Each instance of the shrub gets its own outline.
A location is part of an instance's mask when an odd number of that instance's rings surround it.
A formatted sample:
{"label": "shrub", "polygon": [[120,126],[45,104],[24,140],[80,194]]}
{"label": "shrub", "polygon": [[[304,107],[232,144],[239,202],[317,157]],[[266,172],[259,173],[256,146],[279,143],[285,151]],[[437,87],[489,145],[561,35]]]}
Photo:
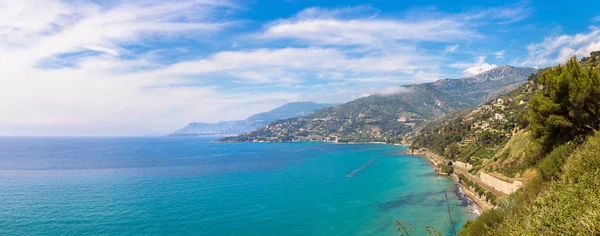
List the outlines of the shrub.
{"label": "shrub", "polygon": [[573,57],[567,61],[565,65],[561,65],[544,70],[538,80],[543,89],[537,91],[530,101],[530,107],[528,115],[529,121],[529,128],[532,132],[533,137],[542,145],[542,149],[544,153],[548,153],[556,146],[571,141],[583,141],[585,136],[592,134],[594,130],[600,128],[600,120],[597,116],[600,112],[600,74],[595,70],[588,67],[584,68],[578,62],[576,57]]}
{"label": "shrub", "polygon": [[474,221],[472,222],[469,221],[463,225],[463,230],[460,235],[470,235],[474,236],[487,235],[494,235],[490,232],[495,228],[504,221],[504,215],[501,211],[503,210],[492,209],[492,210],[485,212]]}
{"label": "shrub", "polygon": [[572,152],[576,148],[575,144],[571,142],[571,143],[564,144],[559,146],[554,149],[542,160],[538,166],[539,172],[543,180],[548,181],[552,180],[556,180],[562,172],[562,167],[564,164],[566,159]]}
{"label": "shrub", "polygon": [[440,163],[439,165],[438,163],[438,168],[440,168],[440,171],[447,174],[452,174],[454,172],[454,168],[452,166],[448,166],[448,165],[444,163]]}

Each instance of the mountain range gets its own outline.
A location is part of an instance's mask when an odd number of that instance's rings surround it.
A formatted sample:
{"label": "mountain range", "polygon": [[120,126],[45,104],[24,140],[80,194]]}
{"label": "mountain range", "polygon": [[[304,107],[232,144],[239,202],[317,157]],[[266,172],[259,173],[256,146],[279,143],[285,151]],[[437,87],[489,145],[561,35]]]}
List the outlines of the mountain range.
{"label": "mountain range", "polygon": [[501,94],[511,91],[515,89],[526,81],[529,76],[537,72],[537,69],[533,68],[523,67],[524,68],[504,65],[473,76],[457,79],[443,79],[427,84],[432,87],[440,90],[462,101],[467,103],[471,106],[475,106],[494,98]]}
{"label": "mountain range", "polygon": [[407,85],[402,86],[401,92],[389,95],[373,95],[357,99],[337,106],[319,110],[305,116],[297,117],[276,121],[254,131],[239,136],[225,138],[220,141],[235,142],[278,141],[323,141],[346,142],[399,142],[402,135],[408,133],[425,121],[434,119],[454,111],[467,108],[473,108],[492,97],[496,96],[504,91],[509,91],[523,84],[531,74],[535,73],[538,69],[507,66],[502,66],[473,76],[457,79],[443,79],[430,83]]}
{"label": "mountain range", "polygon": [[193,122],[169,135],[170,136],[204,136],[213,135],[217,136],[226,135],[234,135],[249,132],[277,120],[307,115],[312,112],[319,109],[333,106],[336,104],[323,104],[311,102],[291,102],[267,112],[256,114],[251,116],[244,120],[230,121],[224,121],[216,123],[211,123]]}

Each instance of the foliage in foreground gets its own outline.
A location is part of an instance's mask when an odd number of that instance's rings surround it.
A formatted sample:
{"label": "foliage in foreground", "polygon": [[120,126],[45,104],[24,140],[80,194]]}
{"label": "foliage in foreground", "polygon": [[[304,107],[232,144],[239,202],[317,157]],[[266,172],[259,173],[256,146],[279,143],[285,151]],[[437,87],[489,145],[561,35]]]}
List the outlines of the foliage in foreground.
{"label": "foliage in foreground", "polygon": [[600,132],[597,131],[600,124],[600,75],[593,69],[581,67],[573,57],[567,63],[545,71],[539,81],[541,88],[530,102],[529,121],[529,128],[537,145],[532,145],[538,150],[528,153],[529,163],[535,165],[539,174],[530,183],[504,202],[500,208],[485,213],[477,219],[464,225],[462,235],[600,235]]}
{"label": "foliage in foreground", "polygon": [[600,74],[595,70],[589,67],[582,67],[578,62],[576,56],[568,60],[566,65],[561,65],[545,70],[539,80],[539,85],[544,87],[535,94],[530,101],[529,120],[529,128],[534,136],[542,146],[542,151],[547,154],[557,145],[571,141],[580,142],[587,136],[600,127],[600,119],[597,118],[600,114]]}
{"label": "foliage in foreground", "polygon": [[[550,182],[544,191],[531,201],[526,204],[515,204],[515,206],[489,212],[479,217],[477,224],[465,225],[465,235],[600,235],[600,154],[600,132],[592,137],[572,155],[568,159],[559,180]],[[526,198],[522,194],[519,198]]]}

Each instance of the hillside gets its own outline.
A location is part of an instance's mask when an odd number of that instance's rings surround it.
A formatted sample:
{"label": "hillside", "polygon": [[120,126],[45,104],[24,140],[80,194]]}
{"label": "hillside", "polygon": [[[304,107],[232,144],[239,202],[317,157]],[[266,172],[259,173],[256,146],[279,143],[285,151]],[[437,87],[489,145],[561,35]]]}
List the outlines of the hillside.
{"label": "hillside", "polygon": [[[527,78],[526,71],[535,71],[530,68],[503,67],[488,71],[473,77],[451,80],[447,79],[432,83],[401,86],[407,90],[401,93],[390,95],[374,95],[358,99],[338,106],[320,110],[307,116],[277,121],[255,131],[236,137],[231,137],[220,140],[228,142],[245,142],[268,141],[274,142],[289,141],[321,141],[344,142],[400,142],[404,134],[408,133],[425,121],[434,119],[457,110],[474,107],[477,102],[499,91],[488,87],[493,86],[507,87],[521,85]],[[471,93],[467,96],[459,91],[470,89],[477,92]]]}
{"label": "hillside", "polygon": [[327,141],[350,142],[389,142],[427,119],[432,119],[452,111],[466,106],[438,90],[422,85],[405,86],[407,92],[391,95],[375,95],[358,99],[338,106],[319,110],[307,116],[277,121],[255,131],[236,137],[225,138],[221,141]]}
{"label": "hillside", "polygon": [[[483,168],[489,171],[499,171],[510,177],[516,177],[517,172],[521,171],[519,163],[496,165],[491,166],[492,162],[503,162],[512,149],[505,146],[511,138],[523,135],[526,124],[523,118],[529,106],[529,100],[536,90],[536,80],[539,75],[531,76],[527,83],[508,93],[499,96],[495,99],[490,100],[473,110],[461,111],[425,124],[414,137],[410,137],[412,142],[411,148],[415,149],[425,147],[439,155],[443,155],[452,160],[462,161],[473,165],[472,173],[474,173]],[[526,142],[524,140],[518,143]]]}
{"label": "hillside", "polygon": [[311,102],[291,102],[267,112],[256,114],[251,116],[244,120],[234,121],[226,121],[215,123],[208,123],[194,122],[189,124],[183,128],[174,132],[174,133],[169,136],[190,136],[213,135],[234,135],[249,132],[277,120],[306,115],[316,110],[323,108],[334,106],[336,104],[322,104]]}
{"label": "hillside", "polygon": [[[578,62],[574,57],[565,64],[542,70],[530,77],[528,83],[481,106],[474,110],[459,112],[428,123],[413,138],[412,149],[429,150],[448,159],[466,163],[457,169],[461,184],[472,191],[481,200],[493,203],[496,207],[464,225],[461,235],[598,235],[600,231],[599,192],[600,157],[599,153],[600,105],[600,75],[589,56]],[[495,177],[497,182],[503,181],[507,184],[517,179],[525,185],[507,197],[501,195],[493,196],[483,177],[489,179]],[[466,173],[461,169],[472,166]],[[593,52],[592,57],[600,54]]]}
{"label": "hillside", "polygon": [[582,65],[596,69],[600,69],[600,51],[594,51],[596,52],[592,52],[589,57],[583,57],[581,61]]}

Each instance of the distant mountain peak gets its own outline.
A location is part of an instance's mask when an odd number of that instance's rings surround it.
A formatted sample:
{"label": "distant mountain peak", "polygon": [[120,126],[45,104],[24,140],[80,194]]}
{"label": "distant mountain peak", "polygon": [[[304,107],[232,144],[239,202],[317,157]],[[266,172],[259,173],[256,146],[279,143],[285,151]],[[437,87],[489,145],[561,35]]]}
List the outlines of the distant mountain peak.
{"label": "distant mountain peak", "polygon": [[470,82],[479,82],[489,80],[498,80],[509,77],[519,76],[523,76],[527,77],[533,73],[537,72],[537,69],[528,67],[518,67],[507,65],[503,65],[481,73],[472,76],[461,78],[463,80],[470,80]]}
{"label": "distant mountain peak", "polygon": [[455,97],[463,99],[473,105],[486,101],[500,94],[514,89],[527,81],[528,77],[532,74],[536,73],[538,69],[527,67],[517,67],[508,65],[504,65],[475,75],[457,79],[443,79],[427,84],[446,93]]}
{"label": "distant mountain peak", "polygon": [[487,71],[471,76],[456,79],[444,78],[431,83],[434,87],[441,89],[458,86],[463,86],[466,84],[473,84],[482,82],[487,81],[492,81],[501,80],[509,78],[513,78],[517,77],[522,78],[524,82],[530,74],[534,74],[538,69],[527,67],[518,67],[507,65],[503,65]]}

